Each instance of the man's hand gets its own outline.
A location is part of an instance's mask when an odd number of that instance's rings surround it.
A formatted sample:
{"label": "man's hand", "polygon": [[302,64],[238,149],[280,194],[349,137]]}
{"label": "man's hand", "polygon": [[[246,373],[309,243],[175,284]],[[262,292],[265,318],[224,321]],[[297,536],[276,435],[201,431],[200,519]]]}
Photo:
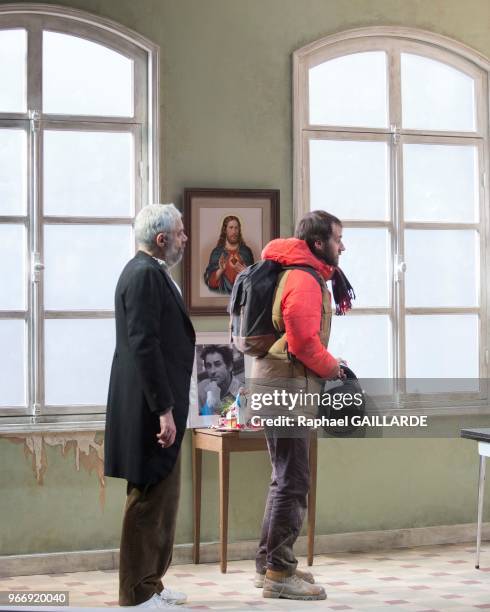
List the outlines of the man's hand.
{"label": "man's hand", "polygon": [[226,266],[226,259],[225,254],[222,254],[219,259],[218,263],[218,267],[215,272],[216,278],[217,279],[219,280],[223,274],[225,270]]}
{"label": "man's hand", "polygon": [[347,362],[342,358],[338,357],[337,360],[339,371],[338,375],[337,377],[342,380],[344,380],[346,379],[346,375],[344,371],[341,366],[343,365],[347,366]]}
{"label": "man's hand", "polygon": [[206,403],[211,409],[216,410],[220,407],[221,403],[221,392],[219,387],[216,381],[210,381],[206,389]]}
{"label": "man's hand", "polygon": [[166,414],[159,416],[160,424],[160,431],[157,435],[158,444],[163,448],[171,447],[174,442],[176,434],[176,429],[171,408]]}

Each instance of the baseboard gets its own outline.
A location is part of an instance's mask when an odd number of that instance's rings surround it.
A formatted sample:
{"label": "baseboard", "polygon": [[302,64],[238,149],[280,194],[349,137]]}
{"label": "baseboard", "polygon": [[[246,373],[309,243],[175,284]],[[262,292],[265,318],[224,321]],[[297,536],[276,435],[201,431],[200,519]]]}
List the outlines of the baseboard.
{"label": "baseboard", "polygon": [[[476,543],[476,523],[455,525],[359,532],[323,535],[315,535],[315,554],[324,554],[344,552],[362,552],[433,545],[464,543]],[[119,552],[117,548],[110,550],[100,550],[0,556],[0,577],[56,573],[64,573],[100,570],[113,570],[118,568]],[[228,560],[253,560],[258,541],[241,541],[228,544]],[[215,542],[201,543],[200,558],[203,563],[219,563],[219,543]],[[173,564],[192,564],[192,544],[181,544],[174,547]],[[306,555],[307,541],[305,536],[301,536],[295,546],[295,553],[300,556]],[[490,539],[490,523],[484,523],[482,531],[482,539]]]}

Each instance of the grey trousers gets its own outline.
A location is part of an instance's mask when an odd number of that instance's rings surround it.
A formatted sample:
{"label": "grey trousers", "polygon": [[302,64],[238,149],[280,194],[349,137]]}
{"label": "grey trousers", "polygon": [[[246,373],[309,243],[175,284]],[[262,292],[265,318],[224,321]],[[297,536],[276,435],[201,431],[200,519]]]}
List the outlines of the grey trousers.
{"label": "grey trousers", "polygon": [[124,606],[133,606],[144,602],[163,589],[162,577],[169,567],[172,557],[177,512],[180,493],[180,453],[173,470],[167,477],[156,484],[140,488],[128,482],[127,497],[124,513],[120,548],[119,587],[119,605]]}
{"label": "grey trousers", "polygon": [[298,564],[293,552],[293,546],[301,530],[307,506],[307,496],[310,484],[309,463],[309,436],[306,431],[302,437],[279,437],[280,433],[272,430],[265,433],[272,465],[272,475],[267,498],[259,546],[256,556],[256,572],[263,573],[268,569],[286,572],[288,576],[293,574]]}

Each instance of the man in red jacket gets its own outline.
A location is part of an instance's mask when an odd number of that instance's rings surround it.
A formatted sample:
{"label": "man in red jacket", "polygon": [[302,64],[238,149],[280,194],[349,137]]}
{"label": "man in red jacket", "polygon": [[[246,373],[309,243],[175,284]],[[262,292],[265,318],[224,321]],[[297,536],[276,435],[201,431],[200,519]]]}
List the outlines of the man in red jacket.
{"label": "man in red jacket", "polygon": [[[313,274],[306,270],[292,269],[282,272],[279,276],[273,308],[273,323],[280,336],[264,357],[254,359],[251,378],[265,382],[274,380],[289,381],[292,390],[310,391],[319,380],[343,377],[341,366],[342,360],[331,355],[327,349],[331,322],[331,298],[326,283],[336,275],[340,255],[345,248],[342,242],[342,225],[339,219],[323,211],[311,211],[300,220],[294,238],[273,240],[263,249],[262,258],[273,260],[285,266],[307,266],[314,269]],[[270,429],[265,432],[272,465],[272,476],[265,511],[260,542],[256,557],[256,571],[255,586],[263,588],[263,597],[309,600],[326,599],[324,587],[314,584],[312,573],[299,571],[293,549],[304,519],[309,488],[309,434],[284,436],[284,431]],[[347,295],[336,304],[338,313],[351,306]]]}

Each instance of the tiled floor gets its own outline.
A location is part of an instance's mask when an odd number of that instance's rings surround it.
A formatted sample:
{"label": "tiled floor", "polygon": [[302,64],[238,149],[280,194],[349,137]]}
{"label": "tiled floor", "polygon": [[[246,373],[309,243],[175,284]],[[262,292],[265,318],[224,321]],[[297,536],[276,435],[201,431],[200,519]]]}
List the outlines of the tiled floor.
{"label": "tiled floor", "polygon": [[[317,582],[325,586],[328,596],[327,601],[309,602],[263,599],[260,590],[252,586],[253,561],[229,562],[227,575],[220,574],[218,564],[185,565],[173,566],[168,573],[165,585],[187,592],[189,599],[187,606],[194,610],[268,610],[272,611],[331,610],[418,612],[466,612],[490,609],[490,543],[484,543],[480,570],[474,570],[474,548],[469,545],[451,545],[370,553],[347,553],[316,556],[313,571]],[[117,605],[117,571],[96,571],[79,573],[14,577],[0,580],[0,590],[70,590],[70,606],[101,607]],[[305,560],[300,558],[300,566],[305,567]]]}

